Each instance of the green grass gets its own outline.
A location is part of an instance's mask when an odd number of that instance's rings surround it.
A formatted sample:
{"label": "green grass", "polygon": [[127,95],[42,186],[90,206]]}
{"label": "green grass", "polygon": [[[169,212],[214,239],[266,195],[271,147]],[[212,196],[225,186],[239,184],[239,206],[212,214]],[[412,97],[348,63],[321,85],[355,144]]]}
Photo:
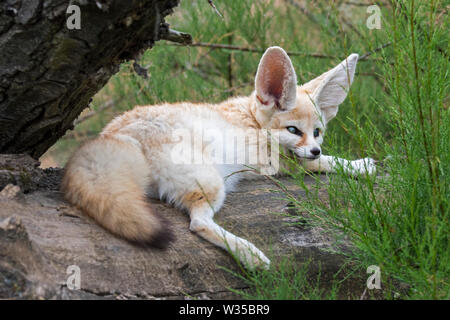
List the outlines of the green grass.
{"label": "green grass", "polygon": [[[312,276],[310,275],[311,261],[305,263],[300,265],[293,264],[288,258],[284,258],[274,266],[270,270],[264,270],[252,271],[242,268],[237,272],[225,269],[250,287],[247,289],[228,289],[243,299],[260,300],[337,300],[340,287],[340,281],[336,279],[332,279],[325,288],[322,282],[320,269]],[[236,260],[237,264],[240,261]]]}
{"label": "green grass", "polygon": [[[299,209],[310,211],[310,223],[335,228],[351,238],[355,248],[350,257],[364,266],[378,265],[384,277],[395,282],[397,287],[386,282],[386,297],[390,299],[400,283],[409,290],[400,297],[415,299],[449,299],[449,257],[448,238],[449,232],[448,187],[450,130],[448,106],[446,102],[448,89],[448,56],[438,48],[448,48],[447,25],[434,23],[439,11],[439,2],[411,2],[393,5],[392,9],[394,18],[390,23],[387,31],[393,49],[380,55],[384,62],[379,64],[387,90],[382,93],[383,99],[374,98],[373,108],[384,115],[384,123],[377,123],[375,119],[368,119],[364,127],[356,121],[350,123],[361,150],[365,150],[368,155],[380,160],[385,159],[383,173],[377,177],[361,176],[357,179],[349,178],[342,170],[331,177],[328,188],[329,200],[323,204],[311,195],[310,202],[300,201],[296,203]],[[350,97],[351,108],[356,109],[355,101]],[[337,143],[332,146],[338,154],[340,148]],[[353,97],[360,94],[353,90]]]}
{"label": "green grass", "polygon": [[[338,115],[330,124],[325,137],[324,153],[351,159],[369,156],[383,162],[378,177],[362,176],[355,180],[341,172],[329,175],[328,198],[324,203],[319,199],[315,190],[308,190],[308,201],[295,201],[298,210],[309,211],[308,223],[317,224],[348,236],[356,247],[347,257],[363,271],[370,265],[378,265],[381,269],[385,298],[398,297],[398,287],[407,288],[399,297],[407,299],[449,299],[449,271],[448,225],[450,121],[448,103],[449,73],[448,42],[448,22],[446,4],[442,1],[378,1],[382,14],[382,29],[369,30],[366,26],[366,7],[347,5],[342,1],[232,1],[214,0],[224,19],[220,18],[205,1],[181,1],[181,6],[169,20],[172,28],[192,34],[194,41],[215,44],[228,44],[259,49],[277,45],[297,54],[291,56],[300,83],[306,82],[333,67],[352,52],[363,54],[378,48],[367,60],[358,63],[356,76],[348,98],[340,107]],[[47,155],[63,166],[69,154],[82,142],[96,135],[112,117],[139,104],[153,104],[165,101],[172,102],[184,100],[218,102],[235,95],[248,95],[253,89],[254,77],[261,53],[200,47],[181,47],[160,40],[153,49],[146,52],[139,64],[148,69],[149,79],[143,79],[133,71],[132,63],[124,63],[120,71],[94,99],[93,110],[99,110],[109,101],[115,101],[113,105],[78,125],[74,133],[58,142]],[[305,280],[305,267],[282,263],[265,273],[239,273],[254,289],[242,297],[259,299],[270,298],[299,299],[336,298],[335,282],[322,292],[320,278]],[[302,187],[303,170],[297,167],[293,177]],[[332,57],[319,59],[305,53],[321,53]],[[291,2],[299,3],[307,8],[307,15]]]}

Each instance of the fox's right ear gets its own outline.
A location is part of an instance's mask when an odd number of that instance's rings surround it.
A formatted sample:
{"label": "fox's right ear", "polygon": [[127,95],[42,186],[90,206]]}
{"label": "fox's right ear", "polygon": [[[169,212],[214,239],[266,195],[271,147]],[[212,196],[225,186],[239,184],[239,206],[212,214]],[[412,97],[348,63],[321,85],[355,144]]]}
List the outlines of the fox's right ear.
{"label": "fox's right ear", "polygon": [[279,47],[270,47],[265,52],[260,61],[255,81],[256,97],[261,108],[266,109],[288,110],[295,107],[297,82],[295,70],[289,57],[285,51]]}

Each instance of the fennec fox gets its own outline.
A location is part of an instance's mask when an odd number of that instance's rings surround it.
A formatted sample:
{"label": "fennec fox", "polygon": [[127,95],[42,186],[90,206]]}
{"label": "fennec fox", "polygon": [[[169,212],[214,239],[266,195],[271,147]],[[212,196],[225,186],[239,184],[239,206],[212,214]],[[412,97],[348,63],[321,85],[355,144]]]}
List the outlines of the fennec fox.
{"label": "fennec fox", "polygon": [[[249,268],[269,266],[270,260],[251,243],[225,230],[214,222],[213,218],[224,202],[225,195],[241,178],[249,178],[258,172],[258,164],[251,166],[246,163],[219,163],[212,161],[211,146],[228,153],[238,154],[248,152],[249,144],[255,144],[255,137],[277,136],[280,147],[293,152],[307,169],[312,171],[333,172],[339,165],[351,174],[366,173],[372,174],[375,170],[374,160],[368,158],[352,161],[322,155],[320,147],[327,122],[336,116],[338,105],[344,101],[354,76],[358,55],[353,53],[339,65],[306,84],[298,86],[295,72],[290,59],[281,47],[269,47],[261,58],[255,80],[255,90],[250,96],[232,98],[219,104],[193,103],[189,102],[151,106],[138,106],[111,121],[97,138],[83,145],[72,157],[66,166],[62,186],[66,199],[87,214],[112,233],[139,244],[164,247],[174,238],[164,218],[152,209],[146,199],[149,195],[164,200],[190,213],[190,230],[212,243],[233,253]],[[211,140],[195,133],[201,126],[202,130],[210,129],[222,132],[235,132],[237,137],[246,128],[253,132],[240,147],[236,147],[234,138]],[[186,162],[186,157],[177,151],[181,144],[183,148],[201,156],[202,162]],[[178,130],[192,132],[194,142],[181,140],[173,133]]]}

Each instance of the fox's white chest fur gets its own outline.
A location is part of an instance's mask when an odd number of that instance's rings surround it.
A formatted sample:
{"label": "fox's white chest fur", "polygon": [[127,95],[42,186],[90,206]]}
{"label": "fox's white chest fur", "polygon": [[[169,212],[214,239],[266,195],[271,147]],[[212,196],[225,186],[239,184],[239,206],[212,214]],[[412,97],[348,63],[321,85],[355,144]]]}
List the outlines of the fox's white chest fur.
{"label": "fox's white chest fur", "polygon": [[[184,103],[137,107],[110,122],[96,139],[85,144],[74,154],[66,166],[62,186],[66,199],[78,207],[108,230],[137,244],[165,247],[174,239],[166,220],[151,208],[147,200],[147,195],[167,201],[188,212],[191,219],[190,230],[223,249],[230,250],[242,260],[248,267],[269,266],[269,259],[251,243],[228,232],[214,222],[213,217],[223,204],[226,192],[232,190],[240,179],[256,176],[252,168],[257,171],[268,164],[258,156],[255,164],[254,152],[266,149],[268,144],[259,149],[262,142],[261,137],[275,136],[281,147],[295,153],[308,169],[332,172],[340,165],[352,175],[364,172],[373,173],[375,168],[371,159],[351,161],[322,155],[320,147],[327,122],[335,116],[339,105],[345,98],[354,75],[358,55],[353,54],[336,67],[302,86],[297,86],[296,75],[291,62],[284,50],[278,47],[271,47],[263,56],[259,65],[255,83],[255,91],[248,97],[234,98],[217,105]],[[236,137],[242,136],[244,131],[246,136],[243,143],[238,143]],[[218,151],[222,158],[216,156]]]}

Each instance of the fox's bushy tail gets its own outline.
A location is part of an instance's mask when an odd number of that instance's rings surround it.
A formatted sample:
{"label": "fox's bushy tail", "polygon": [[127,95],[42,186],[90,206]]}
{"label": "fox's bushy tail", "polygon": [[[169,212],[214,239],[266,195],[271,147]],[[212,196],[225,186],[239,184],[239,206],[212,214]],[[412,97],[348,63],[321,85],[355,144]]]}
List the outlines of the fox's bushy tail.
{"label": "fox's bushy tail", "polygon": [[146,199],[145,191],[148,186],[149,174],[149,167],[144,156],[139,148],[131,143],[124,142],[113,138],[100,137],[83,145],[72,157],[66,166],[61,186],[66,199],[71,203],[79,208],[107,230],[134,243],[164,248],[174,239],[166,220],[153,211]]}

